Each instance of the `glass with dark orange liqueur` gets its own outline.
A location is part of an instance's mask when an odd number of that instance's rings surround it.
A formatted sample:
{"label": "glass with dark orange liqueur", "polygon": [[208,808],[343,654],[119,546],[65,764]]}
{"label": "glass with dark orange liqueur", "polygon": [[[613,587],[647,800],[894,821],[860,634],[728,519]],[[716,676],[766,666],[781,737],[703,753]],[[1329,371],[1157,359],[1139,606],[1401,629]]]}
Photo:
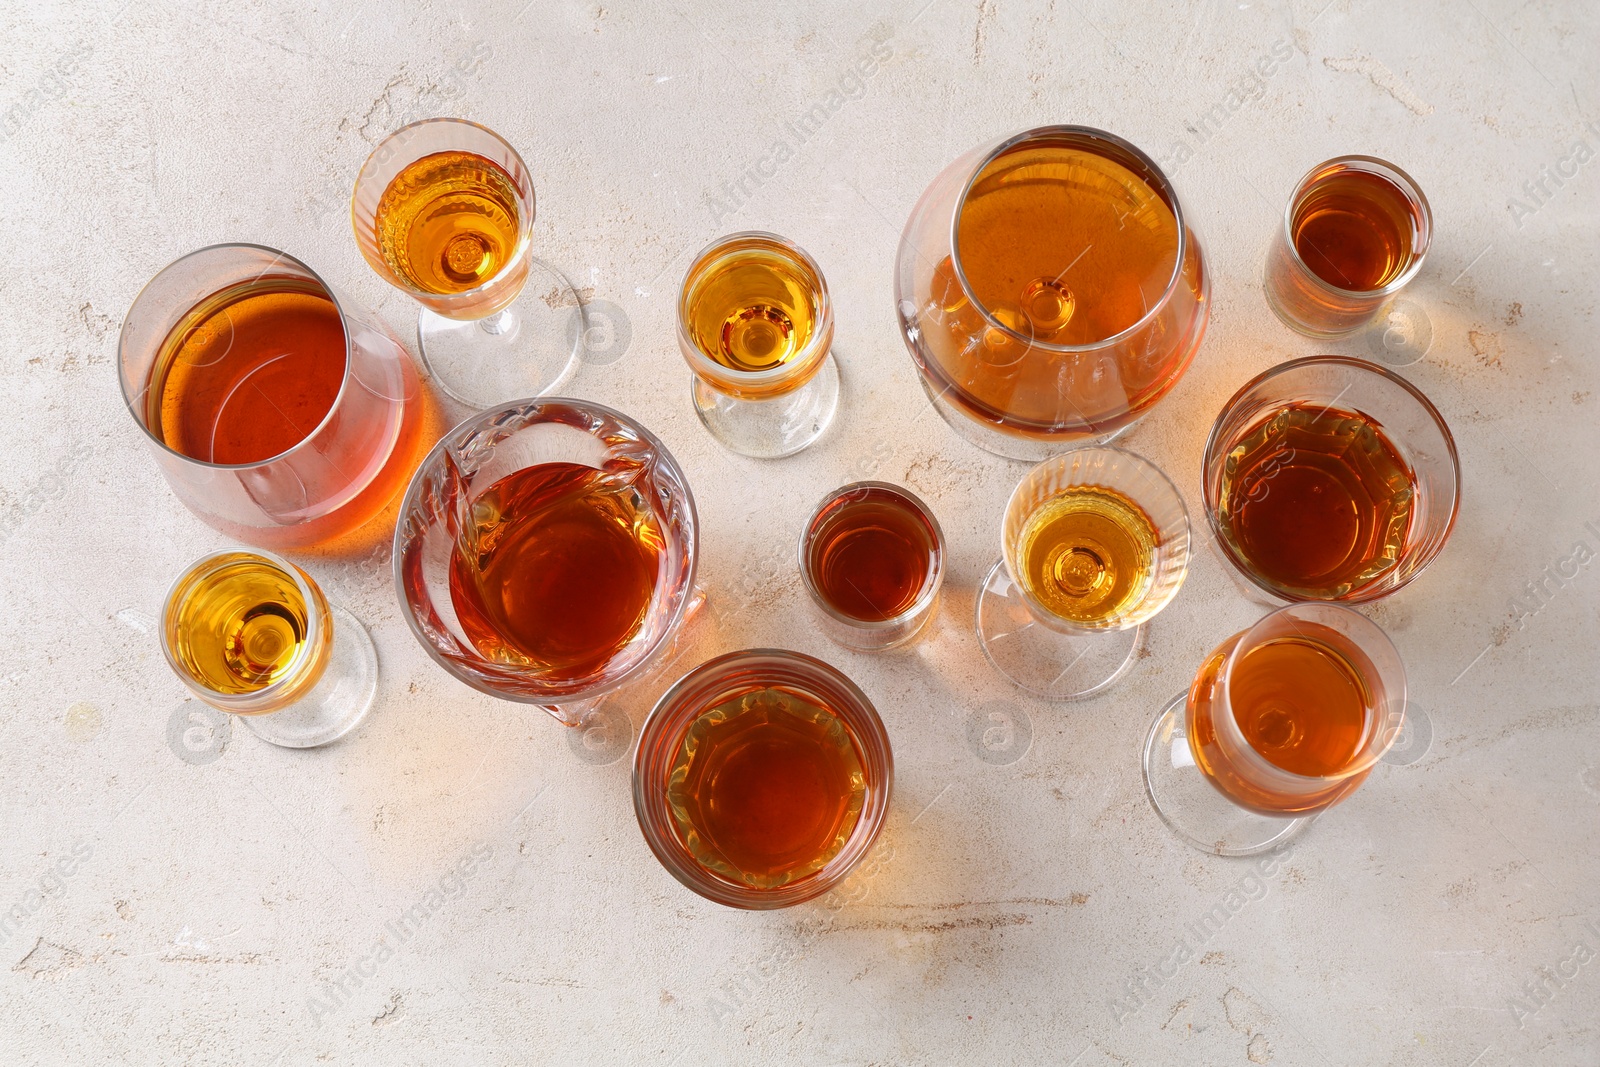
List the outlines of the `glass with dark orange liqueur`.
{"label": "glass with dark orange liqueur", "polygon": [[402,506],[392,558],[404,616],[426,651],[446,670],[473,688],[504,699],[540,705],[565,724],[587,725],[607,695],[648,675],[663,659],[680,625],[699,599],[694,586],[698,527],[692,497],[680,467],[658,439],[625,415],[597,404],[562,397],[507,404],[465,421],[444,438],[423,462]]}
{"label": "glass with dark orange liqueur", "polygon": [[263,548],[306,547],[342,538],[384,510],[400,494],[426,446],[424,397],[407,351],[379,320],[329,287],[315,272],[289,254],[255,244],[207,246],[172,263],[146,285],[127,312],[120,338],[119,367],[124,398],[174,493],[198,517],[232,537]]}
{"label": "glass with dark orange liqueur", "polygon": [[1280,845],[1302,830],[1318,814],[1351,795],[1401,732],[1406,702],[1406,681],[1400,657],[1381,628],[1358,613],[1333,604],[1303,603],[1279,609],[1219,645],[1204,661],[1187,694],[1172,699],[1150,727],[1142,757],[1148,796],[1165,823],[1196,847],[1220,855],[1249,855]]}
{"label": "glass with dark orange liqueur", "polygon": [[865,651],[883,650],[908,643],[918,636],[934,616],[944,571],[945,543],[940,525],[925,504],[906,489],[884,482],[865,481],[846,485],[828,494],[810,516],[799,543],[799,563],[802,579],[824,632],[839,644]]}

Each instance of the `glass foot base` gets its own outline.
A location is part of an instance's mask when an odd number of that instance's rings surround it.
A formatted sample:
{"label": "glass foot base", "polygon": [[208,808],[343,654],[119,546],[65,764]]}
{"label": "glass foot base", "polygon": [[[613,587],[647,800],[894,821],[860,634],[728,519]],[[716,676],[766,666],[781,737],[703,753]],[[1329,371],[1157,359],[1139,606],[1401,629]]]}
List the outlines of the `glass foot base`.
{"label": "glass foot base", "polygon": [[376,650],[370,636],[358,620],[340,607],[332,606],[333,643],[323,677],[303,699],[278,711],[260,715],[237,716],[258,737],[272,744],[292,748],[309,748],[328,744],[346,735],[362,721],[374,701],[378,671]]}
{"label": "glass foot base", "polygon": [[521,294],[507,308],[484,319],[466,321],[447,318],[423,308],[418,319],[418,347],[432,381],[447,395],[479,411],[510,401],[552,393],[566,381],[576,366],[586,331],[585,311],[570,283],[555,269],[534,259]]}
{"label": "glass foot base", "polygon": [[990,569],[976,599],[976,627],[980,645],[992,666],[1016,686],[1047,700],[1066,701],[1090,697],[1116,682],[1133,663],[1144,627],[1095,633],[1065,634],[1038,623],[1001,560]]}
{"label": "glass foot base", "polygon": [[744,400],[732,397],[711,388],[696,378],[692,380],[692,398],[697,413],[709,432],[727,448],[739,454],[756,458],[781,458],[802,450],[822,435],[834,417],[840,392],[840,378],[834,358],[830,353],[825,359],[812,380],[798,390],[766,400]]}
{"label": "glass foot base", "polygon": [[1143,752],[1143,770],[1147,793],[1157,813],[1173,831],[1200,850],[1220,856],[1250,856],[1273,849],[1299,834],[1316,817],[1270,817],[1239,807],[1217,790],[1195,763],[1186,730],[1186,692],[1172,699],[1162,710],[1149,729]]}

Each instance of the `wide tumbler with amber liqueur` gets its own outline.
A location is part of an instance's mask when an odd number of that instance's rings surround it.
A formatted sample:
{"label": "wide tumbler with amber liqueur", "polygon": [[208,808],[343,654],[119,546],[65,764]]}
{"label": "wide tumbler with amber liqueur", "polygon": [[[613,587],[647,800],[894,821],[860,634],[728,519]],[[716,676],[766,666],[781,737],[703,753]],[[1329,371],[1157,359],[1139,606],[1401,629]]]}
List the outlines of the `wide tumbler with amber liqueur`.
{"label": "wide tumbler with amber liqueur", "polygon": [[686,614],[700,601],[694,584],[698,527],[692,495],[682,470],[660,440],[632,419],[603,405],[567,398],[543,398],[504,405],[467,420],[446,435],[424,460],[402,506],[393,553],[396,584],[405,618],[426,652],[445,670],[474,689],[507,700],[539,705],[567,725],[588,725],[605,697],[624,686],[641,681],[661,662]]}
{"label": "wide tumbler with amber liqueur", "polygon": [[125,401],[171,489],[202,520],[239,541],[270,548],[308,547],[341,539],[377,516],[401,493],[426,445],[425,400],[410,356],[380,320],[333,289],[313,269],[287,253],[257,245],[233,244],[205,247],[172,263],[146,285],[127,312],[119,342],[119,376]]}
{"label": "wide tumbler with amber liqueur", "polygon": [[751,649],[722,655],[693,669],[662,696],[642,728],[632,775],[634,807],[644,839],[666,869],[689,889],[717,903],[744,909],[778,909],[812,899],[841,883],[870,852],[887,817],[894,765],[888,736],[869,698],[835,667],[807,655],[778,649]]}
{"label": "wide tumbler with amber liqueur", "polygon": [[379,275],[422,305],[417,326],[418,347],[437,386],[462,403],[482,409],[517,398],[554,392],[574,370],[586,331],[583,307],[569,282],[554,268],[533,256],[531,249],[536,200],[530,174],[520,155],[503,137],[476,123],[452,117],[416,121],[395,131],[375,148],[357,176],[351,209],[355,237],[362,254]]}
{"label": "wide tumbler with amber liqueur", "polygon": [[811,256],[793,242],[775,234],[753,231],[727,234],[702,250],[686,272],[678,302],[679,347],[692,372],[691,395],[695,410],[711,435],[733,452],[758,458],[776,458],[793,454],[816,440],[832,422],[839,396],[839,374],[830,353],[834,329],[831,299],[823,273]]}
{"label": "wide tumbler with amber liqueur", "polygon": [[283,747],[306,748],[330,743],[351,731],[368,712],[376,693],[377,661],[372,641],[360,623],[344,609],[329,604],[317,583],[303,570],[274,554],[228,550],[207,555],[187,568],[167,592],[161,622],[161,646],[171,668],[196,696],[218,709],[237,715],[261,739]]}
{"label": "wide tumbler with amber liqueur", "polygon": [[1189,524],[1181,495],[1154,463],[1115,447],[1082,447],[1042,462],[1021,480],[1007,504],[1001,532],[1002,556],[989,571],[976,599],[976,629],[981,647],[992,666],[1015,685],[1047,700],[1073,700],[1097,694],[1120,678],[1137,653],[1143,626],[1174,598],[1185,577],[1189,560]]}
{"label": "wide tumbler with amber liqueur", "polygon": [[962,155],[935,178],[914,208],[902,235],[896,266],[896,305],[904,340],[934,406],[958,434],[989,451],[1015,459],[1040,460],[1088,440],[1108,441],[1140,418],[1176,384],[1197,351],[1207,323],[1209,283],[1197,238],[1170,180],[1145,153],[1121,138],[1089,127],[1060,125],[1036,128],[990,141]]}
{"label": "wide tumbler with amber liqueur", "polygon": [[1204,661],[1187,694],[1176,696],[1157,716],[1144,742],[1143,765],[1148,796],[1164,822],[1199,849],[1225,856],[1251,855],[1286,843],[1324,810],[1347,798],[1362,783],[1402,730],[1406,700],[1405,673],[1398,653],[1380,628],[1361,614],[1336,604],[1304,603],[1281,608],[1217,646]]}
{"label": "wide tumbler with amber liqueur", "polygon": [[1323,600],[1361,603],[1391,594],[1415,579],[1441,551],[1452,530],[1460,499],[1459,465],[1453,437],[1441,414],[1415,386],[1389,369],[1361,360],[1331,355],[1289,361],[1265,371],[1240,389],[1219,414],[1204,451],[1202,474],[1206,512],[1218,549],[1248,582],[1273,602]]}
{"label": "wide tumbler with amber liqueur", "polygon": [[1430,245],[1432,232],[1431,208],[1416,181],[1397,167],[1375,157],[1352,155],[1329,160],[1309,170],[1294,189],[1268,254],[1263,287],[1269,306],[1288,327],[1309,336],[1327,338],[1344,336],[1374,321],[1395,295],[1419,274]]}

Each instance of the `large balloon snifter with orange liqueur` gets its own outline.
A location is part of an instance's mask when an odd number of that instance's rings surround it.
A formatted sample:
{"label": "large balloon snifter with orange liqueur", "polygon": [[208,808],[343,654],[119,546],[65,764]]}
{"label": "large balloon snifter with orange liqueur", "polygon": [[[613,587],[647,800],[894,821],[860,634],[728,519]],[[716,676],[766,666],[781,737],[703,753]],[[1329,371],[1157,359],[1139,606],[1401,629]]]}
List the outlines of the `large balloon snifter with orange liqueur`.
{"label": "large balloon snifter with orange liqueur", "polygon": [[1027,130],[975,148],[949,165],[924,192],[903,232],[896,268],[896,304],[904,338],[932,403],[957,433],[985,449],[1015,459],[1040,460],[1087,439],[1109,440],[1137,420],[1170,390],[1194,358],[1207,322],[1209,285],[1198,242],[1170,181],[1147,155],[1115,135],[1087,127],[1060,125]]}

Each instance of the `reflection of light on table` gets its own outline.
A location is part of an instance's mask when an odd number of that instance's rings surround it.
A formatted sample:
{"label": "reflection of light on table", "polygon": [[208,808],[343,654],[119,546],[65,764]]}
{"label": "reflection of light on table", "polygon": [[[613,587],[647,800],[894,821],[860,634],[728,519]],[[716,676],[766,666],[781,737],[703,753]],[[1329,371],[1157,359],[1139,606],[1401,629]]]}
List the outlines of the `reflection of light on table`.
{"label": "reflection of light on table", "polygon": [[1171,755],[1171,766],[1175,769],[1183,769],[1196,766],[1192,750],[1186,742],[1181,744],[1174,744],[1170,747]]}

